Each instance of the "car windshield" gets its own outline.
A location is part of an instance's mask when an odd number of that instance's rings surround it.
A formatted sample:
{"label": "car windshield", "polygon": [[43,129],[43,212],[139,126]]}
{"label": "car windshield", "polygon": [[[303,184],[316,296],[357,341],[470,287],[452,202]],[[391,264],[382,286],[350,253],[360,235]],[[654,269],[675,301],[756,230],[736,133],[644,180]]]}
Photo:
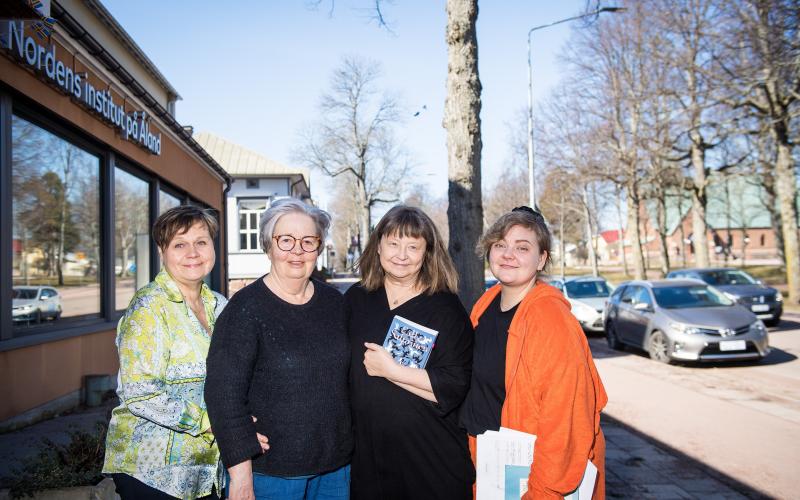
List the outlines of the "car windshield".
{"label": "car windshield", "polygon": [[12,296],[13,299],[35,299],[37,294],[37,289],[17,288],[18,289],[13,289]]}
{"label": "car windshield", "polygon": [[721,270],[719,271],[710,271],[699,273],[702,280],[711,285],[733,285],[756,284],[755,280],[747,274],[741,271],[735,270]]}
{"label": "car windshield", "polygon": [[605,281],[599,280],[595,280],[591,281],[569,281],[565,283],[565,287],[570,298],[579,298],[608,297],[611,292]]}
{"label": "car windshield", "polygon": [[712,287],[701,285],[694,285],[690,286],[660,287],[654,287],[653,291],[656,301],[660,307],[669,309],[730,306],[734,303],[722,293],[716,290]]}

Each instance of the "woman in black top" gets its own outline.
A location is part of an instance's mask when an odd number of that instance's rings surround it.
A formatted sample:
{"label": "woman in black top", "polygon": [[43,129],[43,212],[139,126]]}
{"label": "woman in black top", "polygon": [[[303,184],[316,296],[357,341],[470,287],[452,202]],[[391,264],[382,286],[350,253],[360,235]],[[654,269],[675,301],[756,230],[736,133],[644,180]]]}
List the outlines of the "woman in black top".
{"label": "woman in black top", "polygon": [[[416,207],[396,206],[386,214],[372,233],[359,263],[362,281],[346,292],[347,321],[352,353],[350,381],[355,437],[355,448],[351,466],[351,499],[467,499],[472,497],[474,469],[470,458],[466,433],[458,427],[457,411],[468,389],[472,364],[473,331],[467,314],[456,295],[457,274],[437,229],[429,217]],[[435,344],[423,369],[399,365],[382,346],[395,316],[437,331]]]}
{"label": "woman in black top", "polygon": [[[349,492],[349,462],[353,445],[348,392],[349,347],[345,327],[344,300],[340,293],[328,285],[310,278],[330,221],[328,213],[293,199],[276,201],[263,215],[260,222],[261,243],[271,262],[270,273],[241,290],[231,298],[226,311],[217,321],[208,355],[205,397],[212,428],[218,442],[222,461],[230,475],[228,498],[232,500],[260,498],[297,500],[321,498],[347,500]],[[256,432],[267,436],[270,448],[262,455]]]}

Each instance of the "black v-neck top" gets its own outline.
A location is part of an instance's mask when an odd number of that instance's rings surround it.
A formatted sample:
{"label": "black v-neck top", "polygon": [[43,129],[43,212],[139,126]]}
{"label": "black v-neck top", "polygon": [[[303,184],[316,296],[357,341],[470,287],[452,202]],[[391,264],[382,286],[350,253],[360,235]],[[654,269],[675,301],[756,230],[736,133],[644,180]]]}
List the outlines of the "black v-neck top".
{"label": "black v-neck top", "polygon": [[[347,324],[351,347],[350,387],[355,439],[355,448],[351,466],[351,499],[471,499],[474,470],[469,452],[466,432],[458,426],[458,410],[468,390],[472,363],[473,332],[469,318],[457,296],[450,293],[422,294],[390,310],[384,288],[369,293],[358,284],[346,292]],[[369,377],[364,366],[364,341],[382,345],[395,314],[439,332],[426,367],[438,404],[430,402],[380,377]]]}

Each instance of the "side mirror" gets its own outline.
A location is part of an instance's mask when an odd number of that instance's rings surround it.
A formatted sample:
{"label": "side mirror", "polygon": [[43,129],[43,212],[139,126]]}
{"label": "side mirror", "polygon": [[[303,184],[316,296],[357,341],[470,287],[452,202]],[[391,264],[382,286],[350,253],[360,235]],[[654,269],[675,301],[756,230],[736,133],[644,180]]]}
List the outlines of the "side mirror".
{"label": "side mirror", "polygon": [[756,284],[761,285],[765,284],[764,283],[763,280],[759,280],[761,279],[757,280],[756,279]]}
{"label": "side mirror", "polygon": [[652,309],[650,305],[646,303],[636,303],[634,306],[634,310],[641,311],[651,311]]}

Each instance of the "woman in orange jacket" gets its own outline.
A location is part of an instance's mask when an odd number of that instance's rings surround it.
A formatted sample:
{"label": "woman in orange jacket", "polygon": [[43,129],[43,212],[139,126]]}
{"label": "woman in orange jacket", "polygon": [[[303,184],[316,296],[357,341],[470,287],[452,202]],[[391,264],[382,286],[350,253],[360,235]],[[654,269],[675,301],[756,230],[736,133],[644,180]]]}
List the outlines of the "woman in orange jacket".
{"label": "woman in orange jacket", "polygon": [[520,207],[500,217],[481,239],[477,250],[487,258],[492,272],[499,282],[482,296],[473,307],[471,317],[475,331],[475,341],[471,387],[461,411],[460,419],[470,436],[470,445],[474,461],[476,454],[476,436],[488,430],[498,430],[501,426],[536,435],[534,457],[524,498],[561,498],[577,489],[590,459],[598,469],[593,499],[605,499],[604,453],[606,444],[600,426],[600,413],[608,399],[594,364],[584,333],[571,313],[569,304],[558,290],[540,280],[539,275],[550,261],[551,235],[541,214],[527,207]]}

